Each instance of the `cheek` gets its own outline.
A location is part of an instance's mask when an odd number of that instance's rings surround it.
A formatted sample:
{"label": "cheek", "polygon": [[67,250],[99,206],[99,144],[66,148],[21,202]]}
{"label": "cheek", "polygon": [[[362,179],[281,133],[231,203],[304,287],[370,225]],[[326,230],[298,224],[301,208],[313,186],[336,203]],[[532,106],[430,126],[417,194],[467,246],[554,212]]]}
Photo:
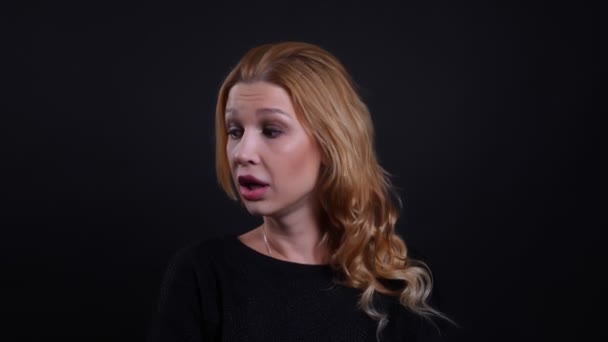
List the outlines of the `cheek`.
{"label": "cheek", "polygon": [[311,144],[307,143],[291,149],[284,154],[288,158],[285,158],[283,163],[277,163],[279,164],[286,177],[285,182],[294,182],[296,181],[303,186],[312,186],[316,181],[320,164],[319,152]]}
{"label": "cheek", "polygon": [[227,168],[229,171],[231,175],[233,182],[237,182],[234,178],[234,174],[235,170],[234,167],[235,163],[234,158],[233,148],[234,147],[229,144],[228,143],[225,150],[226,152],[226,156]]}
{"label": "cheek", "polygon": [[229,140],[226,144],[225,153],[226,151],[226,157],[230,165],[232,165],[232,161],[234,160],[234,144],[233,142]]}

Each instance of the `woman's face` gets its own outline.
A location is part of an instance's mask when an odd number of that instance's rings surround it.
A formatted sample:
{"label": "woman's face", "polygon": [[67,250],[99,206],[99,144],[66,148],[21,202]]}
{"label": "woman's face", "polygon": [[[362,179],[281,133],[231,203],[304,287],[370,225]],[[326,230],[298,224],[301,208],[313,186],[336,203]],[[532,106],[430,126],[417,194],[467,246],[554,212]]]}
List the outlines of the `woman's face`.
{"label": "woman's face", "polygon": [[321,155],[316,143],[297,119],[293,105],[288,94],[283,88],[267,82],[238,83],[231,88],[227,101],[225,118],[228,135],[226,150],[231,169],[233,179],[245,206],[251,214],[267,216],[282,216],[298,211],[312,210],[314,203],[313,191],[317,182],[321,160]]}

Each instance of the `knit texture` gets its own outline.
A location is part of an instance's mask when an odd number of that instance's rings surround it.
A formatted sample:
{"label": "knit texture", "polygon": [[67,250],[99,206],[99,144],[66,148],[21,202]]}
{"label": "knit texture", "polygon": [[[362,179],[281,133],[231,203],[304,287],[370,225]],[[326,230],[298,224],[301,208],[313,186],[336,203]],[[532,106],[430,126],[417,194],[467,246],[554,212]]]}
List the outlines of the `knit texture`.
{"label": "knit texture", "polygon": [[[279,260],[258,252],[242,243],[234,234],[208,239],[185,248],[175,255],[168,268],[161,287],[158,308],[149,330],[148,342],[189,341],[245,341],[256,342],[289,341],[376,342],[377,322],[356,307],[360,290],[334,284],[332,280],[337,276],[329,265],[307,265]],[[375,304],[378,310],[388,313],[389,322],[380,335],[380,342],[403,341],[440,341],[437,330],[429,323],[402,307],[395,298],[378,294]]]}

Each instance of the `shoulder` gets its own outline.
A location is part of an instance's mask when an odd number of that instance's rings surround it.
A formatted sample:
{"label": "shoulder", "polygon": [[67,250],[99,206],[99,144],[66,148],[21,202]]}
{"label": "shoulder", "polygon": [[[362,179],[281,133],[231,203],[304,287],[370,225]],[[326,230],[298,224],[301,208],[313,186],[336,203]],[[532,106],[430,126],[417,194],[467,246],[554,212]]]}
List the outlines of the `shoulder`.
{"label": "shoulder", "polygon": [[225,239],[220,236],[194,242],[177,250],[171,258],[167,266],[160,290],[155,320],[151,327],[150,334],[151,341],[186,340],[185,334],[190,334],[188,340],[205,332],[208,333],[213,330],[201,330],[201,323],[205,322],[206,329],[212,329],[220,319],[218,308],[218,292],[217,281],[218,277],[216,263],[214,256],[225,246]]}
{"label": "shoulder", "polygon": [[195,241],[183,246],[174,252],[169,261],[166,268],[165,281],[171,281],[176,279],[191,279],[198,278],[201,274],[212,272],[215,265],[225,259],[225,255],[231,247],[231,240],[232,236],[225,235],[223,236],[217,236]]}
{"label": "shoulder", "polygon": [[171,258],[170,267],[185,267],[189,266],[193,267],[202,266],[218,260],[231,248],[231,240],[236,237],[229,235],[221,235],[195,241],[182,247],[175,252]]}
{"label": "shoulder", "polygon": [[447,340],[445,335],[447,326],[444,321],[439,317],[433,316],[425,317],[406,308],[399,304],[397,300],[391,303],[387,312],[388,324],[386,327],[386,334],[398,340],[409,340],[421,342],[438,342]]}

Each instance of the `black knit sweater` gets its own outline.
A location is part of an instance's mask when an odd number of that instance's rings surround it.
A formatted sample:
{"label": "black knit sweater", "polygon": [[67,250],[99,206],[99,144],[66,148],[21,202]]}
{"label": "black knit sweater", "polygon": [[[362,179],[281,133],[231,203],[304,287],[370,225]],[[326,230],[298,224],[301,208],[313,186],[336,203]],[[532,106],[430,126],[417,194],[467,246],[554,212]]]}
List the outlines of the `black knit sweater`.
{"label": "black knit sweater", "polygon": [[[377,322],[356,307],[360,290],[332,284],[335,274],[329,265],[307,265],[279,260],[260,253],[243,244],[235,235],[212,238],[183,249],[177,254],[169,266],[161,289],[158,310],[150,325],[149,342],[188,341],[249,341],[254,342],[289,341],[376,342]],[[378,294],[375,305],[378,310],[388,313],[389,322],[380,334],[380,341],[440,341],[437,329],[425,320],[405,309],[393,298]]]}

